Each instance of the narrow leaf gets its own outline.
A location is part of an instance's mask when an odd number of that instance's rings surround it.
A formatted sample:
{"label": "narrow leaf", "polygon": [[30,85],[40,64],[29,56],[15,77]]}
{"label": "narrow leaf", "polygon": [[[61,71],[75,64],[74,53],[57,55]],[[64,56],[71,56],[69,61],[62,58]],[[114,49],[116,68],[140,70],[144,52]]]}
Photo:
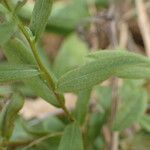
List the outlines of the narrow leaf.
{"label": "narrow leaf", "polygon": [[[67,34],[75,30],[79,23],[84,19],[89,16],[88,8],[86,4],[83,5],[81,1],[81,0],[80,1],[81,3],[71,1],[66,3],[65,1],[56,1],[54,4],[54,6],[51,14],[48,20],[47,29],[47,30],[52,31],[56,33],[63,34]],[[26,4],[19,12],[19,16],[24,19],[28,21],[30,20],[32,13],[32,12],[34,5],[31,3],[26,3]]]}
{"label": "narrow leaf", "polygon": [[80,67],[71,71],[70,71],[62,76],[58,81],[58,90],[65,92],[77,91],[86,90],[84,89],[89,89],[93,86],[104,81],[105,80],[109,78],[112,73],[111,70],[104,69],[104,67],[98,62],[91,62],[91,63],[83,65]]}
{"label": "narrow leaf", "polygon": [[36,94],[37,95],[38,95],[47,101],[47,102],[52,104],[57,107],[60,107],[60,105],[57,100],[54,94],[43,81],[40,77],[41,76],[37,76],[37,77],[32,78],[32,81],[31,79],[27,79],[23,80],[25,81],[25,85],[26,83]]}
{"label": "narrow leaf", "polygon": [[55,74],[59,77],[65,73],[66,72],[77,67],[78,66],[84,63],[83,60],[84,57],[87,53],[88,55],[88,49],[85,43],[80,40],[77,36],[76,34],[72,34],[65,40],[64,41],[55,60],[54,64],[54,68]]}
{"label": "narrow leaf", "polygon": [[137,122],[144,113],[146,108],[147,102],[147,95],[146,91],[143,90],[145,89],[132,89],[132,92],[128,93],[128,99],[123,101],[125,102],[123,103],[121,108],[118,110],[116,118],[114,122],[114,130],[121,131],[129,127],[134,123]]}
{"label": "narrow leaf", "polygon": [[30,49],[31,48],[26,48],[22,41],[16,38],[9,40],[4,46],[3,44],[3,49],[4,53],[6,56],[9,62],[17,64],[27,64],[34,65],[32,64],[36,65],[36,63],[33,55]]}
{"label": "narrow leaf", "polygon": [[75,123],[71,123],[73,124],[68,125],[65,130],[61,140],[60,143],[58,150],[83,150],[83,144],[82,135],[78,125]]}
{"label": "narrow leaf", "polygon": [[47,117],[43,122],[44,129],[48,132],[58,132],[64,130],[65,126],[63,122],[58,118],[55,116],[49,116],[51,117]]}
{"label": "narrow leaf", "polygon": [[48,29],[52,30],[56,32],[58,32],[58,29],[61,32],[67,33],[71,31],[74,31],[75,29],[82,20],[89,16],[88,8],[87,5],[83,5],[81,0],[80,1],[80,3],[76,2],[71,2],[67,4],[68,3],[63,3],[62,1],[57,3],[54,3],[54,10],[52,12],[51,17],[48,22]]}
{"label": "narrow leaf", "polygon": [[30,28],[33,33],[33,34],[36,38],[37,39],[38,39],[44,30],[46,26],[51,10],[52,6],[53,0],[36,0],[35,5],[33,10],[33,14],[31,19]]}
{"label": "narrow leaf", "polygon": [[[9,15],[9,12],[6,7],[2,4],[2,1],[0,4],[0,14],[2,18],[4,17],[5,18],[8,13]],[[0,0],[0,1],[1,1],[2,0]]]}
{"label": "narrow leaf", "polygon": [[0,130],[1,136],[8,138],[11,136],[14,124],[14,122],[20,109],[23,107],[24,101],[23,97],[19,94],[14,94],[11,101],[4,107],[0,115]]}
{"label": "narrow leaf", "polygon": [[1,45],[7,42],[14,33],[15,31],[15,26],[13,22],[6,22],[1,24],[0,25],[0,45]]}
{"label": "narrow leaf", "polygon": [[[122,71],[125,75],[121,77],[125,77],[126,73],[125,71],[129,72],[128,71],[128,67],[131,70],[136,70],[136,72],[131,73],[126,77],[134,78],[134,73],[137,79],[138,78],[150,78],[150,75],[148,75],[149,69],[148,70],[148,65],[150,65],[150,59],[143,56],[137,54],[124,51],[121,51],[117,50],[113,52],[111,51],[104,51],[98,52],[94,55],[93,53],[94,59],[94,60],[87,63],[81,66],[76,69],[70,71],[62,76],[58,81],[57,89],[64,92],[77,91],[83,90],[85,89],[89,89],[95,85],[102,82],[110,77],[110,76],[115,75],[121,76]],[[143,67],[144,67],[147,72],[146,74],[143,72],[138,74],[138,72],[140,72]],[[127,70],[123,71],[122,70],[126,68],[126,69]]]}
{"label": "narrow leaf", "polygon": [[115,75],[121,78],[132,79],[139,79],[146,78],[150,78],[150,69],[149,65],[143,64],[139,64],[136,66],[132,66],[132,65],[128,67],[119,68],[114,74]]}
{"label": "narrow leaf", "polygon": [[97,97],[98,103],[103,110],[104,108],[104,111],[108,111],[110,109],[112,96],[112,91],[111,87],[105,86],[97,86],[95,89],[96,99]]}
{"label": "narrow leaf", "polygon": [[5,64],[1,64],[0,67],[0,83],[12,81],[17,81],[32,77],[39,75],[39,73],[37,69],[35,67],[26,65],[15,65]]}
{"label": "narrow leaf", "polygon": [[89,140],[92,141],[94,141],[99,135],[101,131],[102,133],[102,128],[105,123],[106,123],[107,117],[105,113],[96,112],[92,114],[89,121],[88,136]]}
{"label": "narrow leaf", "polygon": [[26,121],[22,119],[21,123],[22,125],[22,126],[27,133],[31,135],[38,136],[47,135],[47,134],[59,132],[64,130],[65,126],[57,117],[53,116],[48,116],[50,117],[47,117],[43,119],[39,120],[40,119],[34,119],[30,121]]}
{"label": "narrow leaf", "polygon": [[[33,54],[32,54],[30,49],[25,47],[25,46],[19,39],[15,38],[7,42],[3,47],[4,54],[5,54],[9,62],[15,64],[27,64],[36,65],[35,58],[34,60]],[[31,88],[36,94],[44,99],[48,102],[58,107],[59,105],[55,96],[53,93],[42,80],[39,75],[35,77],[31,79],[33,80],[29,79],[24,80],[25,84]]]}
{"label": "narrow leaf", "polygon": [[92,61],[103,59],[111,59],[109,58],[113,59],[116,58],[120,58],[124,57],[129,59],[129,60],[133,58],[134,56],[134,59],[138,60],[139,59],[145,61],[145,57],[136,53],[130,52],[129,52],[126,50],[101,50],[93,53],[89,53],[86,57]]}
{"label": "narrow leaf", "polygon": [[23,1],[18,1],[15,7],[14,12],[15,13],[16,13],[26,4],[27,0],[21,0]]}
{"label": "narrow leaf", "polygon": [[142,128],[149,132],[150,132],[150,116],[148,114],[144,114],[146,115],[143,115],[139,121],[140,124]]}

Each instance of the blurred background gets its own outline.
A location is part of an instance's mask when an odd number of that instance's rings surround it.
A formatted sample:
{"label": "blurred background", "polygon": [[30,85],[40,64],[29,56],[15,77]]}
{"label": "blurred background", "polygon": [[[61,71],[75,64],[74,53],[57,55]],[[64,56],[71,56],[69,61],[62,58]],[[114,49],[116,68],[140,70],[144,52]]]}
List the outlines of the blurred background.
{"label": "blurred background", "polygon": [[[45,64],[58,78],[68,71],[84,63],[84,57],[88,52],[110,49],[119,49],[131,51],[137,53],[150,57],[150,1],[148,0],[74,0],[54,0],[53,8],[46,29],[38,43],[39,50],[42,59]],[[63,115],[62,111],[47,103],[41,98],[37,97],[35,93],[28,87],[21,84],[17,84],[16,88],[19,88],[26,97],[26,101],[24,106],[20,113],[26,119],[38,118],[42,119],[50,114]],[[123,143],[121,144],[123,150],[150,150],[150,145],[149,143],[150,135],[142,137],[142,141],[139,136],[132,142],[127,145]],[[96,99],[103,99],[103,97],[110,99],[110,80],[103,83],[104,89],[101,87],[93,92],[91,98],[90,109],[95,111]],[[19,16],[24,23],[28,26],[34,5],[34,0],[28,0],[27,2],[18,13]],[[73,110],[77,99],[77,95],[73,93],[66,93],[65,95],[67,107],[71,110]],[[8,85],[0,85],[0,95],[1,99],[8,99],[11,89]],[[128,130],[126,134],[133,136],[132,132],[139,130],[139,126],[133,126],[132,129]],[[2,62],[6,60],[6,59],[1,49],[0,52],[0,61]],[[150,82],[144,82],[147,91],[150,91]],[[3,106],[4,101],[0,101],[0,107]],[[140,86],[142,81],[134,83]],[[148,107],[147,114],[150,114],[150,107]],[[4,18],[0,17],[0,22],[2,22]],[[13,0],[15,4],[19,0]],[[119,80],[119,86],[123,82]],[[141,146],[146,144],[145,148]],[[132,90],[132,87],[127,89]]]}

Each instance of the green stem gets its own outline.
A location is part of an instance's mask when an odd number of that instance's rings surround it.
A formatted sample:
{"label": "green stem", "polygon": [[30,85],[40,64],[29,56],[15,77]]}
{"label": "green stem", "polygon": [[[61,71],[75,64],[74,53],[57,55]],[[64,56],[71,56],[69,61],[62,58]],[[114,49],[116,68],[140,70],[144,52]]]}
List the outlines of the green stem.
{"label": "green stem", "polygon": [[[60,94],[56,93],[55,90],[55,83],[52,77],[42,62],[38,53],[38,51],[36,47],[36,44],[34,39],[31,39],[31,38],[28,32],[22,23],[16,15],[15,16],[15,13],[13,17],[16,22],[17,20],[18,26],[19,28],[25,37],[29,44],[33,54],[35,58],[38,65],[39,70],[41,74],[41,78],[45,81],[46,79],[47,83],[47,84],[50,90],[52,90],[56,97],[61,107],[64,111],[68,117],[68,118],[70,121],[74,121],[75,120],[73,116],[70,113],[66,107],[64,102],[63,101],[64,97],[61,97]],[[4,2],[9,11],[12,11],[11,7],[10,7],[8,2],[6,1],[8,0],[4,0]]]}
{"label": "green stem", "polygon": [[63,134],[60,132],[57,133],[51,133],[43,137],[39,138],[35,140],[25,147],[24,146],[23,150],[27,150],[33,146],[38,144],[48,139],[49,138],[60,136]]}
{"label": "green stem", "polygon": [[8,147],[12,149],[16,149],[18,147],[26,146],[27,145],[34,141],[35,140],[26,140],[28,141],[24,140],[26,141],[13,141],[3,142],[3,146]]}
{"label": "green stem", "polygon": [[26,38],[30,46],[34,56],[38,65],[39,69],[42,75],[43,73],[44,77],[48,83],[48,84],[50,88],[50,89],[55,90],[55,84],[51,76],[46,68],[43,64],[40,58],[37,50],[36,45],[34,40],[31,40],[31,39],[27,31],[21,22],[18,20],[18,24],[19,28],[22,32]]}
{"label": "green stem", "polygon": [[26,38],[30,46],[36,60],[40,71],[42,75],[43,73],[44,77],[44,80],[46,80],[49,88],[53,91],[61,107],[64,111],[68,117],[69,119],[69,120],[73,121],[74,119],[66,107],[63,101],[64,97],[62,99],[61,96],[57,93],[55,91],[55,84],[50,74],[45,67],[42,62],[39,56],[38,52],[36,48],[35,41],[30,39],[30,37],[28,33],[25,28],[19,20],[19,24],[18,25],[20,29]]}
{"label": "green stem", "polygon": [[28,140],[20,141],[13,141],[3,142],[3,146],[8,147],[12,149],[16,149],[18,147],[25,147],[22,149],[26,149],[40,143],[45,140],[52,137],[61,136],[62,134],[62,132],[57,132],[55,133],[51,133],[45,136],[40,137],[40,138]]}

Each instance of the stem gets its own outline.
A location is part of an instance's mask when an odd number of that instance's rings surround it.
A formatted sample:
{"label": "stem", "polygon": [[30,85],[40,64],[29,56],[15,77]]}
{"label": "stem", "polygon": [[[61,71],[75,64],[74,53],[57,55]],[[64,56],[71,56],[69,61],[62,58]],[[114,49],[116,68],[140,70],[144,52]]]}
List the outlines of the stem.
{"label": "stem", "polygon": [[[119,146],[118,148],[119,138],[119,132],[114,132],[112,129],[114,121],[114,120],[116,116],[117,111],[119,102],[118,90],[119,86],[119,80],[115,77],[113,77],[112,80],[111,84],[112,88],[112,98],[111,113],[109,125],[111,137],[109,146],[109,150],[118,150]],[[110,39],[112,48],[114,48],[114,49],[118,46],[117,31],[118,12],[118,0],[110,0],[111,8],[110,6],[110,11],[109,13],[110,15],[113,14],[113,18],[115,19],[111,20],[110,25],[110,34],[111,32]]]}
{"label": "stem", "polygon": [[13,141],[5,142],[2,144],[6,147],[8,147],[12,149],[17,149],[15,148],[25,146],[31,143],[32,142],[34,141],[32,140],[26,140],[24,141]]}
{"label": "stem", "polygon": [[59,94],[55,92],[55,84],[51,76],[43,64],[38,54],[38,52],[36,48],[35,42],[34,40],[32,41],[28,33],[21,22],[19,20],[19,24],[18,25],[20,29],[26,38],[30,46],[36,60],[39,67],[39,69],[41,72],[42,75],[42,72],[45,78],[43,79],[46,80],[48,84],[48,87],[53,90],[54,93],[58,101],[61,106],[61,107],[64,111],[68,117],[70,121],[74,121],[74,119],[66,107],[63,101],[64,97],[62,99]]}
{"label": "stem", "polygon": [[63,134],[60,132],[56,133],[52,133],[42,137],[35,140],[25,147],[24,146],[23,150],[26,150],[32,147],[33,146],[38,144],[45,140],[48,140],[46,139],[53,137],[60,136]]}
{"label": "stem", "polygon": [[143,37],[143,41],[145,46],[145,49],[148,57],[150,57],[150,28],[149,17],[147,13],[146,5],[143,0],[135,0],[136,6],[138,17],[138,25],[140,29],[142,37]]}
{"label": "stem", "polygon": [[118,150],[119,136],[119,132],[113,132],[112,128],[113,126],[114,120],[116,116],[117,111],[119,102],[118,92],[119,82],[118,84],[119,80],[118,79],[114,77],[113,79],[112,77],[112,102],[111,111],[110,124],[111,138],[109,150]]}
{"label": "stem", "polygon": [[40,138],[28,140],[20,141],[11,141],[5,142],[4,141],[3,146],[8,147],[12,149],[16,149],[18,147],[25,147],[22,149],[26,149],[31,147],[42,142],[43,141],[49,138],[58,136],[62,135],[62,132],[57,132],[55,133],[51,133],[45,136],[40,137]]}
{"label": "stem", "polygon": [[[53,91],[55,96],[56,96],[57,100],[59,103],[62,109],[63,109],[67,116],[70,121],[74,121],[75,120],[66,107],[64,101],[63,103],[64,97],[60,96],[60,94],[55,92],[55,83],[52,77],[42,62],[38,53],[38,49],[37,51],[35,40],[31,38],[28,32],[22,23],[16,15],[14,13],[13,17],[14,19],[18,24],[18,26],[21,31],[25,37],[29,44],[36,61],[40,72],[41,74],[41,78],[45,81],[46,79],[47,83],[47,84],[49,88],[49,89]],[[12,10],[7,0],[4,0],[4,2],[9,11],[11,12]]]}
{"label": "stem", "polygon": [[34,56],[38,65],[39,69],[42,75],[43,73],[44,77],[46,80],[50,89],[52,89],[54,92],[55,88],[55,84],[51,76],[48,71],[43,64],[40,58],[37,50],[36,45],[34,40],[31,40],[30,36],[22,23],[18,20],[18,26],[19,28],[22,32],[26,38],[30,46]]}

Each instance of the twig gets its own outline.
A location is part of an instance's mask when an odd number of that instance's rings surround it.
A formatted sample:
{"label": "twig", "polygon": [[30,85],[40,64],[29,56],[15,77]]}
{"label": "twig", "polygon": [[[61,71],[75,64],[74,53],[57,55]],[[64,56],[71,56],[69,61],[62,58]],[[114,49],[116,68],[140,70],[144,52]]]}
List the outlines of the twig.
{"label": "twig", "polygon": [[[113,76],[111,84],[112,88],[112,98],[111,113],[109,125],[111,137],[109,146],[109,150],[118,150],[119,136],[118,137],[119,133],[117,132],[113,132],[112,128],[113,126],[114,121],[118,107],[119,100],[118,91],[119,82],[118,78],[114,77]],[[118,14],[118,1],[112,0],[110,1],[111,5],[109,13],[110,16],[112,16],[112,19],[110,23],[110,34],[111,32],[110,39],[111,45],[113,49],[117,47],[119,45],[118,43],[117,28],[118,16],[117,12]]]}
{"label": "twig", "polygon": [[124,48],[128,47],[127,46],[128,40],[128,27],[126,23],[122,21],[122,23],[121,21],[119,27],[120,25],[120,34],[119,43],[119,47]]}
{"label": "twig", "polygon": [[114,132],[112,135],[111,145],[110,150],[118,150],[119,140],[118,141],[119,133],[120,132]]}
{"label": "twig", "polygon": [[[97,37],[98,33],[98,29],[96,25],[97,23],[96,22],[92,22],[91,26],[90,27],[91,31],[93,34],[92,39],[91,37],[92,47],[90,47],[94,50],[98,49],[99,47],[99,41],[100,43],[98,36]],[[95,2],[94,2],[90,0],[87,1],[88,5],[89,12],[92,17],[97,15],[97,11],[96,7]]]}
{"label": "twig", "polygon": [[111,134],[110,129],[108,125],[104,125],[102,129],[102,131],[105,141],[107,149],[106,147],[106,149],[109,150],[111,139]]}
{"label": "twig", "polygon": [[[122,19],[125,21],[129,20],[130,19],[131,19],[136,16],[137,13],[135,8],[133,8],[133,9],[128,11],[128,12],[123,15]],[[150,2],[146,2],[148,3],[145,3],[145,7],[147,11],[148,10],[150,9]]]}
{"label": "twig", "polygon": [[150,57],[150,25],[148,17],[146,10],[146,7],[143,0],[135,0],[136,4],[136,6],[138,14],[138,23],[143,39],[147,55]]}
{"label": "twig", "polygon": [[112,83],[111,81],[112,87],[112,103],[111,110],[110,125],[109,123],[111,134],[111,139],[110,143],[109,150],[118,150],[119,136],[119,132],[113,132],[112,127],[113,127],[114,119],[115,119],[118,108],[119,102],[118,90],[119,86],[119,82],[118,78],[114,77],[113,79],[112,77]]}

